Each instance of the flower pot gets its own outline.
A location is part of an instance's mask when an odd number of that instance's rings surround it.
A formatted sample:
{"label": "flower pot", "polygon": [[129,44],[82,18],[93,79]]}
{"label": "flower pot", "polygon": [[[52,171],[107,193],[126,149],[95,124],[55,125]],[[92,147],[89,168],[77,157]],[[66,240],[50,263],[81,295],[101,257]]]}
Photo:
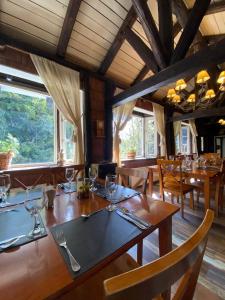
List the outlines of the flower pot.
{"label": "flower pot", "polygon": [[129,151],[127,154],[127,158],[130,159],[135,159],[136,155],[136,151]]}
{"label": "flower pot", "polygon": [[7,151],[9,152],[0,152],[0,170],[6,170],[10,168],[8,167],[10,167],[13,155],[13,152],[11,151]]}

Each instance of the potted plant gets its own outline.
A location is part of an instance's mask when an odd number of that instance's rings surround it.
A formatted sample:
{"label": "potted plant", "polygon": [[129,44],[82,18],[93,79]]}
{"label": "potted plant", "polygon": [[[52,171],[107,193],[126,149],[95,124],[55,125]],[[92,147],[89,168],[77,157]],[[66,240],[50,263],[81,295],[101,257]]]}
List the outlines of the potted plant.
{"label": "potted plant", "polygon": [[130,147],[128,150],[127,154],[127,158],[130,159],[135,159],[136,155],[136,148],[134,147]]}
{"label": "potted plant", "polygon": [[11,163],[13,156],[17,154],[18,152],[19,147],[19,143],[18,139],[14,137],[9,133],[7,136],[7,138],[3,140],[0,140],[0,170],[7,170],[9,167]]}

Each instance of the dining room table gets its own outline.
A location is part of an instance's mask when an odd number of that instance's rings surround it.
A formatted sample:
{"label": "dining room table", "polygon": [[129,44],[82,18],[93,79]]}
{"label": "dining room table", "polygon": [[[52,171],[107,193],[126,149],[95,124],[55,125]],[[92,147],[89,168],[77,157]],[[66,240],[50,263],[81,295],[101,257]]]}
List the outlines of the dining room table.
{"label": "dining room table", "polygon": [[[118,207],[124,207],[149,223],[149,227],[143,230],[133,228],[131,232],[136,234],[128,236],[123,240],[121,240],[122,235],[113,235],[114,226],[110,226],[111,219],[110,214],[114,213],[105,210],[109,203],[107,200],[92,193],[89,198],[83,199],[78,199],[76,192],[66,194],[61,189],[54,201],[54,207],[49,209],[45,208],[41,211],[41,216],[46,229],[47,235],[40,238],[17,247],[10,248],[0,252],[0,270],[1,274],[0,287],[0,299],[8,300],[41,299],[53,299],[66,290],[73,288],[81,284],[91,276],[95,274],[114,260],[137,244],[137,261],[142,265],[142,259],[143,239],[158,228],[159,250],[159,256],[164,255],[172,250],[172,216],[179,211],[179,207],[175,205],[156,200],[149,200],[146,196],[138,195],[118,203]],[[80,254],[76,258],[78,261],[83,263],[79,272],[72,274],[53,235],[54,228],[60,225],[66,226],[70,222],[75,222],[82,233],[82,226],[87,226],[88,222],[97,223],[101,215],[106,215],[104,225],[100,230],[116,239],[110,241],[112,249],[108,249],[103,256],[94,251],[95,233],[90,236],[76,236],[75,231],[70,233],[75,241],[83,240],[79,245],[80,249]],[[85,265],[85,257],[78,257],[87,250],[81,247],[87,247],[88,243],[94,243],[90,246],[92,258],[89,257],[89,266]],[[96,232],[96,237],[101,243],[103,249],[108,247],[104,244],[109,241],[102,233],[100,237]],[[81,217],[95,211],[100,211],[88,218]],[[132,226],[130,222],[123,219],[124,225],[120,227]],[[21,203],[19,207],[24,206]],[[4,211],[3,207],[0,211]]]}
{"label": "dining room table", "polygon": [[[182,169],[185,179],[190,180],[192,177],[193,179],[202,181],[204,186],[203,188],[204,192],[204,207],[205,213],[210,207],[210,197],[212,185],[211,184],[213,179],[216,187],[218,187],[220,183],[220,177],[218,176],[220,172],[220,168],[214,167],[204,167],[206,168],[192,166],[190,169],[184,168]],[[153,174],[158,174],[159,176],[159,166],[157,165],[150,165],[152,166],[148,166],[149,174],[149,179],[148,192],[151,197],[153,193],[153,184],[154,186],[153,178]],[[159,189],[160,197],[162,197],[162,188],[160,185]]]}

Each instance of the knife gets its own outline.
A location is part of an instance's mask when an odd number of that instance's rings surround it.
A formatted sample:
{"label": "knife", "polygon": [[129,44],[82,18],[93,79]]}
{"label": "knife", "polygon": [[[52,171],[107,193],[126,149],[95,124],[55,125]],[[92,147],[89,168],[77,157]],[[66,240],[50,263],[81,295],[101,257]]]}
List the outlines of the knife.
{"label": "knife", "polygon": [[151,225],[150,223],[145,221],[131,212],[129,212],[126,208],[120,207],[122,208],[118,208],[121,212],[132,218],[142,224],[146,227],[150,227]]}
{"label": "knife", "polygon": [[4,245],[5,244],[10,244],[19,239],[23,237],[26,237],[26,235],[18,235],[20,236],[16,236],[2,241],[0,241],[0,247]]}
{"label": "knife", "polygon": [[149,228],[145,226],[136,220],[132,218],[126,214],[120,211],[121,210],[116,210],[116,213],[123,218],[129,221],[134,224],[141,229],[146,229]]}
{"label": "knife", "polygon": [[9,209],[1,211],[0,212],[0,213],[4,213],[14,211],[16,212],[18,210],[14,209]]}

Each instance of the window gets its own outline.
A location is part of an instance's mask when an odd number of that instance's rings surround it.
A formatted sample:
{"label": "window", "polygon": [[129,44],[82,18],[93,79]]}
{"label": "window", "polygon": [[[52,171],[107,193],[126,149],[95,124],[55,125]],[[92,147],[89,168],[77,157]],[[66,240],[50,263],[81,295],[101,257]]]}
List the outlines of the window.
{"label": "window", "polygon": [[189,124],[185,123],[181,123],[181,129],[179,134],[176,138],[175,142],[176,146],[176,153],[189,154],[192,152],[191,147],[193,143],[192,142],[192,137]]}
{"label": "window", "polygon": [[[17,154],[13,157],[12,164],[15,165],[39,164],[56,163],[57,159],[57,148],[63,149],[65,154],[65,160],[72,161],[75,153],[75,144],[73,141],[73,125],[66,121],[58,111],[51,97],[46,94],[36,90],[32,86],[32,82],[42,83],[39,77],[7,67],[2,68],[0,64],[1,71],[9,76],[14,75],[30,80],[32,88],[28,90],[18,86],[12,86],[12,84],[0,84],[0,151],[8,151],[9,147]],[[81,101],[83,101],[83,94],[81,91]],[[56,139],[60,136],[60,140]]]}
{"label": "window", "polygon": [[132,117],[128,122],[125,127],[120,133],[121,143],[120,147],[121,155],[121,159],[126,159],[128,152],[132,150],[136,151],[136,158],[151,157],[155,157],[157,152],[157,134],[155,126],[154,116],[148,111],[141,109],[135,108]]}

